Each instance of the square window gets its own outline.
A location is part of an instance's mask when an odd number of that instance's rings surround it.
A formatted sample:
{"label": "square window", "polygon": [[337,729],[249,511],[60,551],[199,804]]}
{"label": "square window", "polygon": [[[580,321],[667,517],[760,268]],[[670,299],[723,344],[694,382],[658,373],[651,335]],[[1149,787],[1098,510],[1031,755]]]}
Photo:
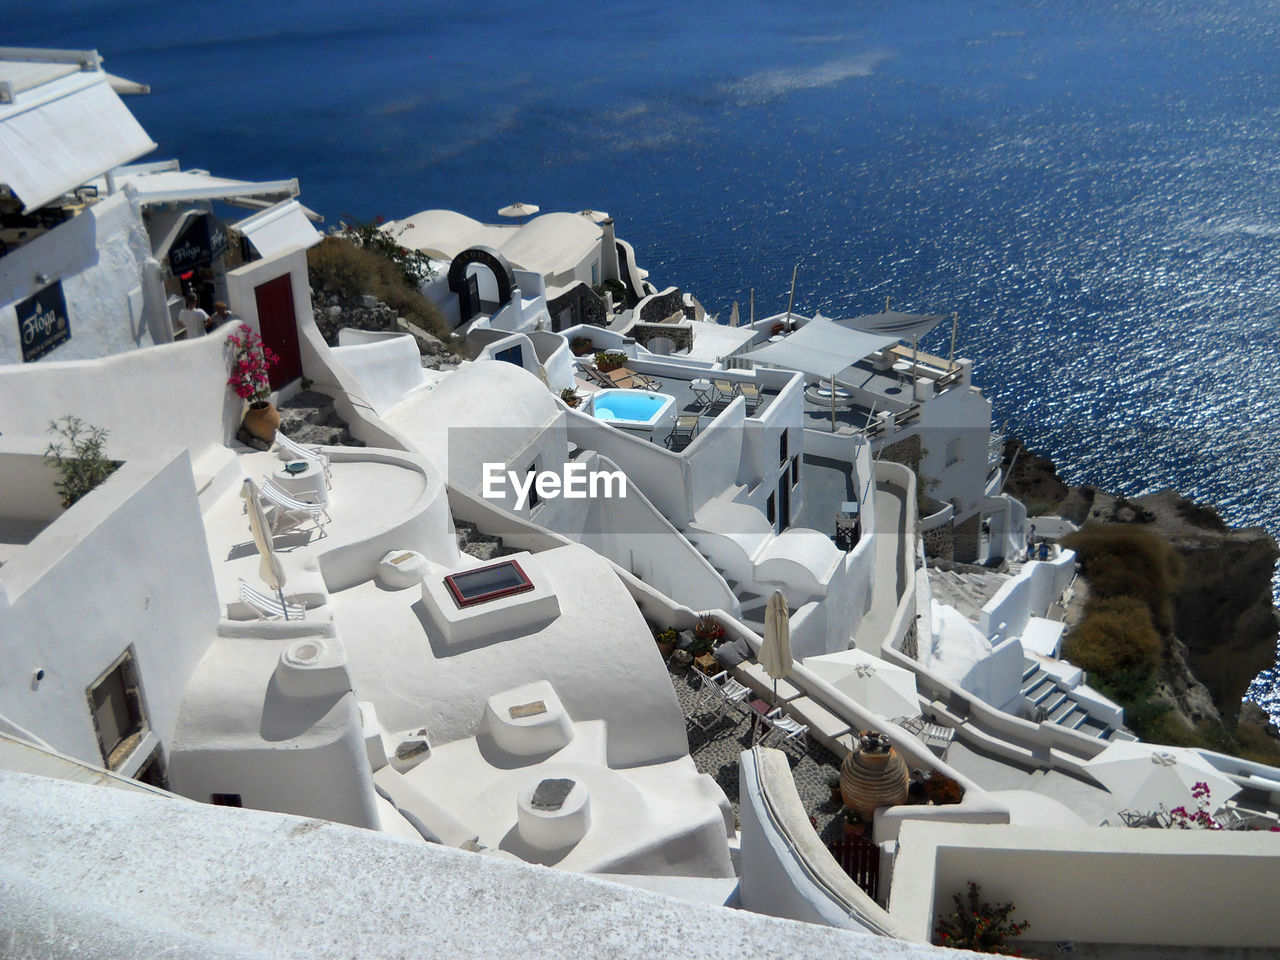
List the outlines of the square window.
{"label": "square window", "polygon": [[532,590],[533,584],[516,561],[504,561],[496,564],[445,576],[445,583],[458,606],[463,608]]}
{"label": "square window", "polygon": [[243,806],[242,798],[241,794],[235,793],[212,793],[210,803],[215,805],[239,808]]}
{"label": "square window", "polygon": [[87,690],[87,699],[104,761],[108,769],[115,770],[125,761],[147,727],[142,701],[141,690],[131,647]]}
{"label": "square window", "polygon": [[785,429],[780,432],[779,447],[779,457],[778,462],[782,464],[786,463],[788,459],[788,434]]}

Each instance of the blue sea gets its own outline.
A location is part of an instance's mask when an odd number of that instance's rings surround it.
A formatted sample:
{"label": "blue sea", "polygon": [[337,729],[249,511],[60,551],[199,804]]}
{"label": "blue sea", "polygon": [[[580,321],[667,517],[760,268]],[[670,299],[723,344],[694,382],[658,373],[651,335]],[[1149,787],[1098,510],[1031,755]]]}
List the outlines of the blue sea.
{"label": "blue sea", "polygon": [[[1057,461],[1066,478],[1136,495],[1167,486],[1218,506],[1230,523],[1280,527],[1280,6],[1265,0],[989,0],[602,2],[393,2],[371,7],[331,1],[197,4],[5,1],[6,44],[99,48],[112,71],[152,85],[152,93],[129,103],[166,156],[231,177],[301,179],[304,202],[328,217],[396,218],[440,206],[490,220],[508,202],[610,211],[658,285],[679,284],[723,316],[754,289],[758,313],[784,309],[793,266],[799,264],[797,310],[844,318],[883,307],[959,314],[959,351],[972,357],[999,420]],[[921,347],[947,351],[946,325]],[[1255,695],[1275,699],[1267,676]]]}

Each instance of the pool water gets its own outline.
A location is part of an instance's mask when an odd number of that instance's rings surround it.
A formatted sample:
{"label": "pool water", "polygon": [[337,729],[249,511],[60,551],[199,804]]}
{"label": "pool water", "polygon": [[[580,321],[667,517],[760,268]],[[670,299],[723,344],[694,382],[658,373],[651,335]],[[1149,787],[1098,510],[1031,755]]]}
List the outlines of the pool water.
{"label": "pool water", "polygon": [[635,424],[651,426],[657,424],[674,404],[674,397],[668,395],[636,390],[619,389],[601,391],[594,396],[593,412],[597,419],[616,422],[623,421]]}

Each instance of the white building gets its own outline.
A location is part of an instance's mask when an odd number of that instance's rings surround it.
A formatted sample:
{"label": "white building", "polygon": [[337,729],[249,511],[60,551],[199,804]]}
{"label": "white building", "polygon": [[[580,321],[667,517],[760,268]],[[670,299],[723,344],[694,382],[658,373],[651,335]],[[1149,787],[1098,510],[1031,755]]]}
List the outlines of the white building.
{"label": "white building", "polygon": [[[766,949],[798,955],[930,956],[931,921],[974,870],[994,897],[1014,899],[1048,939],[1269,947],[1279,932],[1261,900],[1280,862],[1276,837],[1096,828],[1121,805],[1091,770],[1103,740],[1024,710],[1018,673],[1070,561],[1028,565],[970,624],[991,648],[965,666],[942,637],[950,627],[919,564],[916,474],[873,453],[911,438],[918,422],[965,430],[984,404],[960,367],[914,356],[890,416],[824,429],[813,374],[699,355],[675,334],[665,355],[631,337],[644,296],[663,309],[684,298],[645,288],[621,331],[593,325],[535,329],[569,293],[635,262],[605,228],[542,217],[503,236],[504,259],[531,277],[508,326],[492,323],[508,305],[481,295],[481,358],[445,376],[424,373],[411,337],[346,333],[332,350],[318,333],[307,293],[305,247],[316,238],[290,186],[231,183],[169,164],[123,167],[152,146],[126,119],[96,56],[0,50],[0,174],[14,218],[58,207],[0,252],[0,324],[9,323],[0,383],[0,817],[7,826],[0,925],[9,953],[234,956],[416,952],[446,942],[452,954],[757,956]],[[860,729],[884,728],[911,766],[953,777],[965,792],[960,804],[879,808],[870,835],[886,864],[879,902],[852,883],[816,838],[782,755],[757,748],[741,754],[740,827],[722,790],[694,765],[674,688],[652,641],[653,626],[688,627],[707,609],[754,654],[760,651],[764,599],[777,588],[789,598],[795,659],[786,706],[816,742],[843,751]],[[229,389],[226,331],[174,343],[164,259],[214,207],[232,201],[266,207],[235,225],[248,247],[207,267],[240,318],[293,355],[276,374],[277,400],[304,375],[329,394],[363,447],[255,451],[234,440],[245,406]],[[43,456],[48,421],[69,413],[108,429],[114,474],[68,510],[62,507]],[[486,464],[523,478],[577,466],[625,474],[627,497],[485,496]],[[915,676],[920,716],[885,717],[848,693],[850,644]],[[1280,771],[1200,752],[1258,819],[1280,800]],[[109,120],[111,153],[84,147],[85,163],[33,173],[13,146],[21,134],[58,156]],[[310,503],[275,503],[269,550],[252,535],[245,480],[275,483]],[[941,480],[954,474],[957,526],[997,508],[968,494],[987,482],[986,459],[956,471],[943,444]],[[624,354],[632,387],[590,383],[572,338]],[[485,561],[459,550],[457,536],[472,527],[502,539],[506,553]],[[937,754],[912,729],[927,718],[954,740]],[[906,359],[887,344],[845,366],[858,369]],[[711,342],[769,350],[769,328]],[[837,378],[825,409],[865,388],[850,375]],[[733,670],[760,694],[767,680],[749,660]],[[837,517],[859,542],[832,543]],[[640,396],[647,414],[609,402]],[[1146,909],[1156,928],[1125,922]],[[283,577],[275,601],[264,577]]]}

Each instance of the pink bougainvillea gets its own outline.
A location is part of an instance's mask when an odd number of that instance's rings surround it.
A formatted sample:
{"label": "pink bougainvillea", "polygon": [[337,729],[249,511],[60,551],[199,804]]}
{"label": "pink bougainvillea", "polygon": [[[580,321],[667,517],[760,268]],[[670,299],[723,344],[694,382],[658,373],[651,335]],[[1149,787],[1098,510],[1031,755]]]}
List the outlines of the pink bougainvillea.
{"label": "pink bougainvillea", "polygon": [[265,400],[271,393],[268,374],[268,368],[278,362],[278,356],[263,344],[261,337],[246,324],[240,324],[236,333],[227,336],[227,342],[234,350],[231,373],[227,383],[240,398],[253,402]]}

